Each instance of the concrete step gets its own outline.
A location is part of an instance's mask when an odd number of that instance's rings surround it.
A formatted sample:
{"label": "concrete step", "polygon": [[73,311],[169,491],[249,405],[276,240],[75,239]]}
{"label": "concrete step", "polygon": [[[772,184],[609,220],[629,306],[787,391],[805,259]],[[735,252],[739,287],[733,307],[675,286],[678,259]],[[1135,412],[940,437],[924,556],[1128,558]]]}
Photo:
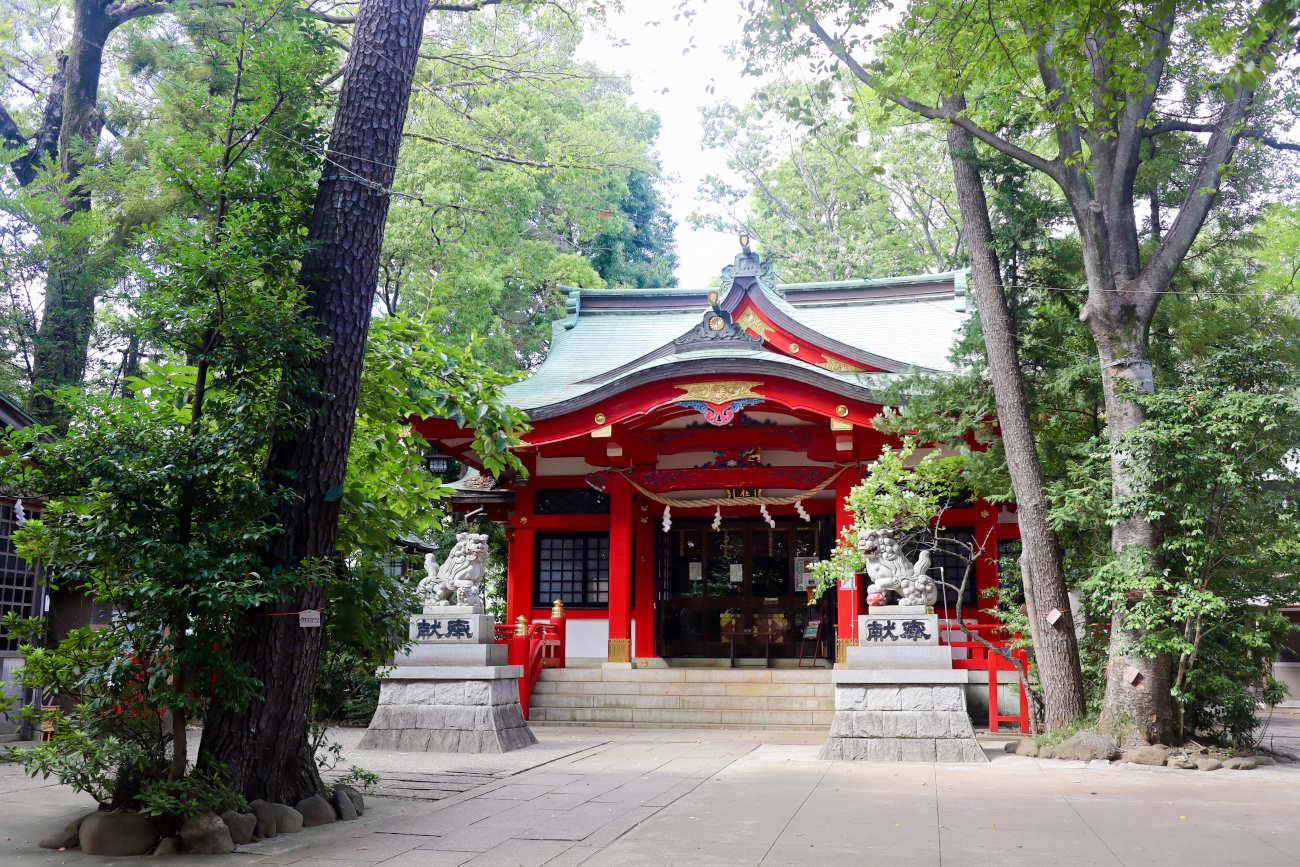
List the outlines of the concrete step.
{"label": "concrete step", "polygon": [[530,719],[543,723],[578,723],[595,724],[618,723],[641,723],[683,727],[716,726],[763,728],[768,726],[795,727],[830,726],[834,714],[834,710],[741,710],[661,708],[575,708],[535,707],[530,710]]}
{"label": "concrete step", "polygon": [[593,695],[573,695],[561,693],[539,693],[535,691],[530,702],[531,707],[560,707],[659,708],[746,710],[762,710],[773,707],[792,710],[834,710],[834,698],[703,695],[649,695],[629,694]]}
{"label": "concrete step", "polygon": [[532,695],[647,695],[750,696],[770,698],[802,698],[815,697],[833,699],[834,691],[833,684],[760,684],[738,683],[689,683],[573,681],[538,680]]}
{"label": "concrete step", "polygon": [[530,721],[562,725],[611,725],[671,727],[826,729],[834,716],[834,691],[829,670],[694,668],[648,668],[634,669],[570,668],[543,670],[531,697]]}
{"label": "concrete step", "polygon": [[560,681],[696,682],[751,683],[830,683],[831,668],[816,669],[710,668],[653,668],[607,669],[596,667],[545,668],[540,675],[541,680]]}

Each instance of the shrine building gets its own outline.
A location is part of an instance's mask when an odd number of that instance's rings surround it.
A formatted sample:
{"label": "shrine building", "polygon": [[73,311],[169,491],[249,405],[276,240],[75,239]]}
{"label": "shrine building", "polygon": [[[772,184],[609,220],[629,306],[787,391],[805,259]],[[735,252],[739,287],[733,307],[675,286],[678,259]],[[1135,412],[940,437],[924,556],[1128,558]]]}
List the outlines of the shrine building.
{"label": "shrine building", "polygon": [[[871,280],[778,284],[771,266],[746,248],[726,270],[721,290],[675,289],[569,290],[566,317],[555,323],[548,356],[529,378],[506,388],[508,400],[528,413],[532,425],[518,454],[529,473],[497,481],[470,475],[457,497],[461,508],[481,508],[508,527],[507,622],[545,620],[557,598],[565,605],[567,632],[564,666],[631,663],[638,668],[753,663],[829,667],[855,639],[856,615],[865,611],[861,578],[810,602],[808,563],[829,556],[839,531],[853,522],[844,499],[883,446],[900,443],[873,428],[883,385],[911,371],[948,369],[947,356],[970,310],[966,272]],[[998,539],[1004,556],[1019,535],[1013,512],[976,500],[944,513],[945,533],[958,539]],[[417,419],[413,426],[444,454],[481,468],[469,432],[444,419]],[[994,622],[985,590],[998,585],[995,554],[979,559],[962,603],[964,619]],[[930,573],[958,582],[966,565],[935,554]],[[951,614],[955,592],[943,591],[935,609]]]}

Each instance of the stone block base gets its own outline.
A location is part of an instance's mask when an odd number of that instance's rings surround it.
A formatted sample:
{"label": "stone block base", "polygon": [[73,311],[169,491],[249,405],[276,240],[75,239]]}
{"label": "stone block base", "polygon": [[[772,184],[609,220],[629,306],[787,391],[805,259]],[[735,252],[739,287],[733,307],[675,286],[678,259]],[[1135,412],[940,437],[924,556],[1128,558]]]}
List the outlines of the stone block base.
{"label": "stone block base", "polygon": [[[975,739],[972,725],[966,711],[964,689],[958,683],[918,683],[926,672],[900,672],[902,683],[854,682],[844,680],[851,672],[836,672],[836,710],[829,737],[818,756],[826,759],[881,761],[962,762],[986,762],[987,758]],[[863,680],[880,678],[885,672],[863,674]]]}
{"label": "stone block base", "polygon": [[502,753],[537,743],[523,716],[518,699],[518,681],[514,676],[484,679],[386,679],[382,682],[378,706],[369,727],[358,746],[362,749],[426,752]]}

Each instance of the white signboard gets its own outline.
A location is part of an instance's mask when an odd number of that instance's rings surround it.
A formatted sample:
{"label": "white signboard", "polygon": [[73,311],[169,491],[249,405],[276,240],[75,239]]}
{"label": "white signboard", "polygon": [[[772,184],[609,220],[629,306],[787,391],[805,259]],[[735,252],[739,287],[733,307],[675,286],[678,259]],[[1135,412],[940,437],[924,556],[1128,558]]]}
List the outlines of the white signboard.
{"label": "white signboard", "polygon": [[322,619],[321,612],[316,610],[304,610],[299,612],[299,626],[305,628],[319,628],[322,624]]}
{"label": "white signboard", "polygon": [[702,581],[702,561],[692,561],[688,563],[689,576],[689,580],[693,582]]}
{"label": "white signboard", "polygon": [[742,584],[744,579],[744,567],[743,563],[731,563],[729,573],[730,583],[735,584]]}

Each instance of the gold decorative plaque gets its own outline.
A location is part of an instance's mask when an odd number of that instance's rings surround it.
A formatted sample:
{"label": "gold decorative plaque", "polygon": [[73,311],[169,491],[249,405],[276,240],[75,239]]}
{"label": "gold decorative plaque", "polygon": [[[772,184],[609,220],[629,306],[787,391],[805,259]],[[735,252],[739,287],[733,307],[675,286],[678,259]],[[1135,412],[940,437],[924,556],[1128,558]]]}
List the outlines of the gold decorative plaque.
{"label": "gold decorative plaque", "polygon": [[671,402],[701,401],[716,406],[724,405],[738,399],[750,399],[765,400],[763,396],[752,392],[753,388],[762,385],[762,381],[717,381],[710,382],[674,385],[685,393],[675,398]]}
{"label": "gold decorative plaque", "polygon": [[766,332],[768,328],[768,324],[759,317],[752,308],[747,308],[741,316],[735,320],[738,325],[747,330],[753,332],[761,338],[766,338]]}
{"label": "gold decorative plaque", "polygon": [[857,372],[863,369],[860,367],[837,359],[828,357],[817,365],[831,372]]}
{"label": "gold decorative plaque", "polygon": [[849,410],[847,406],[843,404],[836,406],[835,414],[841,418],[847,417],[849,413]]}

